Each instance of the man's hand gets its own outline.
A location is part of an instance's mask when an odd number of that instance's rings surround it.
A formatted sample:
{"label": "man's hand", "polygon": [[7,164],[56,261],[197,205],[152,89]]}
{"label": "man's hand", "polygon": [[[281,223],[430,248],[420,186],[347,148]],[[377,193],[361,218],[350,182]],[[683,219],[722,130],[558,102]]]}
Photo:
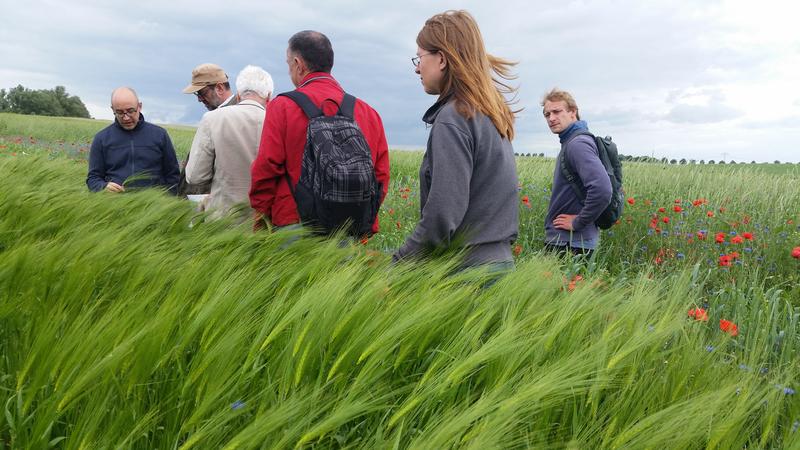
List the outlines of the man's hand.
{"label": "man's hand", "polygon": [[556,229],[560,229],[564,230],[573,231],[573,221],[578,215],[564,214],[559,214],[553,221],[553,225]]}
{"label": "man's hand", "polygon": [[105,187],[105,190],[109,192],[119,193],[125,191],[124,187],[116,183],[112,182],[108,182]]}

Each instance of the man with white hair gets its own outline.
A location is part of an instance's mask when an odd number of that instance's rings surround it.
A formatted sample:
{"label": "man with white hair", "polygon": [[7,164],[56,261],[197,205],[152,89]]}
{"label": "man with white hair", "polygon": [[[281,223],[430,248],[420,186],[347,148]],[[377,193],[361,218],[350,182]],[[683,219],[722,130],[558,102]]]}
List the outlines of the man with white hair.
{"label": "man with white hair", "polygon": [[211,182],[210,196],[206,204],[206,209],[215,210],[214,216],[219,217],[228,213],[235,206],[240,204],[249,212],[247,206],[251,177],[251,165],[257,153],[263,125],[266,105],[272,96],[273,82],[269,73],[259,67],[249,65],[240,72],[236,79],[237,103],[224,108],[219,108],[204,114],[193,140],[186,169],[186,179],[189,184],[195,185]]}

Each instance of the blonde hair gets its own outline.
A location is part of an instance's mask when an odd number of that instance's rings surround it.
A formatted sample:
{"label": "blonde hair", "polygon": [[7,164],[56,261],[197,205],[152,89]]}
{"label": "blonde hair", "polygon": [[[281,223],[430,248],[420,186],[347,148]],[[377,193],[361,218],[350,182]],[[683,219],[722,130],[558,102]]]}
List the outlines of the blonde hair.
{"label": "blonde hair", "polygon": [[515,100],[507,101],[503,94],[514,94],[517,90],[500,80],[511,80],[516,78],[509,69],[517,63],[490,55],[486,52],[481,33],[475,20],[468,12],[451,10],[435,15],[426,21],[416,40],[419,47],[430,52],[442,52],[447,62],[442,84],[440,99],[452,94],[455,98],[457,111],[466,118],[474,117],[476,111],[480,111],[488,117],[502,137],[512,140],[514,136],[514,113],[508,105]]}
{"label": "blonde hair", "polygon": [[572,95],[569,92],[561,90],[556,87],[550,90],[552,91],[547,92],[540,103],[543,108],[547,101],[555,102],[560,101],[564,101],[569,111],[576,111],[576,119],[580,120],[579,110],[576,102]]}

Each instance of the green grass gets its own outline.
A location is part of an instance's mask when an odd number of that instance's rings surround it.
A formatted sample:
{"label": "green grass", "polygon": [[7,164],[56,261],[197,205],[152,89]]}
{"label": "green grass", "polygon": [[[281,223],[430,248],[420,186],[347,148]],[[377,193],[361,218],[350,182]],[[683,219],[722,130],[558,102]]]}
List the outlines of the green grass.
{"label": "green grass", "polygon": [[[0,146],[0,235],[0,448],[353,448],[795,448],[800,445],[797,354],[800,295],[797,286],[798,262],[788,252],[800,243],[796,224],[800,193],[789,175],[766,175],[739,167],[626,165],[626,186],[635,203],[627,208],[624,221],[605,234],[597,259],[587,264],[555,259],[539,251],[553,161],[526,157],[518,160],[522,195],[530,196],[532,208],[521,207],[520,253],[516,271],[487,288],[485,274],[473,272],[450,275],[454,258],[390,267],[388,255],[365,250],[392,250],[409,233],[416,221],[419,153],[392,152],[392,186],[381,214],[382,232],[366,243],[340,248],[335,241],[291,240],[291,233],[250,233],[248,226],[206,221],[186,203],[156,191],[112,195],[85,191],[83,154],[62,159],[40,144]],[[717,256],[737,249],[741,263],[720,268]],[[755,233],[749,247],[731,243],[730,231]],[[687,319],[688,308],[705,306],[708,322]],[[719,329],[720,318],[737,323],[737,337]],[[652,213],[668,236],[648,231]],[[710,233],[706,241],[688,240],[701,227]],[[714,233],[725,232],[727,245],[714,243]]]}
{"label": "green grass", "polygon": [[[88,149],[95,134],[110,124],[110,121],[88,119],[22,115],[7,113],[0,113],[0,136],[6,137],[6,141],[14,144],[16,138],[21,138],[18,144],[28,148],[45,148],[52,152],[62,151],[71,156],[76,156],[76,150],[82,148]],[[183,159],[189,152],[195,131],[193,127],[177,125],[160,125],[166,128],[172,140],[179,159]]]}

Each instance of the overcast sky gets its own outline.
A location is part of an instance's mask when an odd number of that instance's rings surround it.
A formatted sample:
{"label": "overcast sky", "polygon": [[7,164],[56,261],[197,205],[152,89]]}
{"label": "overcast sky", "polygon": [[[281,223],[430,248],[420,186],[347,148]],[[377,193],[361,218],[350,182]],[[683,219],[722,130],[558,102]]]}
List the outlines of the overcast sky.
{"label": "overcast sky", "polygon": [[189,82],[193,66],[209,61],[221,65],[233,79],[246,64],[257,64],[273,74],[277,93],[292,89],[285,62],[286,41],[296,30],[313,29],[325,33],[333,43],[335,58],[333,73],[346,90],[370,103],[383,117],[390,147],[424,148],[427,132],[420,117],[436,99],[425,94],[409,60],[416,52],[415,38],[426,18],[450,8],[467,9],[477,18],[489,53],[517,61],[518,114],[514,147],[518,153],[557,153],[557,138],[546,128],[539,103],[543,93],[554,86],[573,92],[583,117],[595,133],[613,136],[623,154],[676,158],[748,161],[800,161],[800,55],[799,6],[789,1],[560,1],[407,1],[390,2],[346,1],[139,1],[134,2],[39,0],[18,1],[0,0],[0,89],[19,85],[39,89],[62,85],[83,100],[94,118],[111,119],[109,96],[112,88],[129,84],[139,92],[147,119],[159,123],[197,124],[205,109],[193,96],[180,92]]}

